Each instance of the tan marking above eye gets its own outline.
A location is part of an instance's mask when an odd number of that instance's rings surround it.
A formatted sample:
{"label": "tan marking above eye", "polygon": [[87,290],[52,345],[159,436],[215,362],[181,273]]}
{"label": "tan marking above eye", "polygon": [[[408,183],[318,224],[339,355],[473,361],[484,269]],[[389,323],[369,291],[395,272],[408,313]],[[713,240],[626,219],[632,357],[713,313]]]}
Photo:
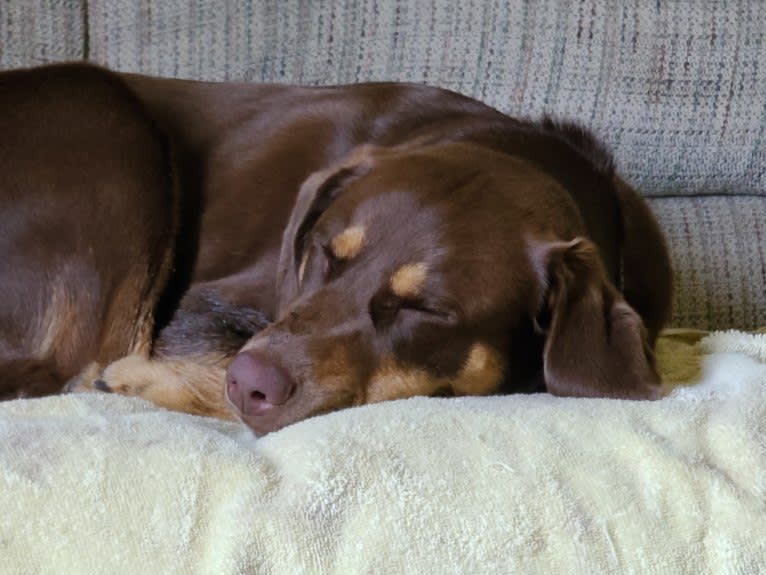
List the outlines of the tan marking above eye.
{"label": "tan marking above eye", "polygon": [[419,295],[425,282],[427,274],[427,265],[421,262],[403,265],[392,275],[390,284],[393,293],[399,297],[406,298],[411,298]]}
{"label": "tan marking above eye", "polygon": [[365,239],[365,228],[362,226],[352,226],[341,232],[332,239],[330,247],[334,256],[339,259],[346,260],[356,257],[362,249]]}

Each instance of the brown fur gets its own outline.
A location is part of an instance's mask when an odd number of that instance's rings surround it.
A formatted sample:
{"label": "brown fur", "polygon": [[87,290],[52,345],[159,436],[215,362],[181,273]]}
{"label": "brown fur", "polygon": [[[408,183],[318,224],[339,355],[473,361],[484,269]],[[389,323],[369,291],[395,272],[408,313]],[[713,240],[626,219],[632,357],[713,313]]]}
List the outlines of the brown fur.
{"label": "brown fur", "polygon": [[[377,84],[329,88],[203,83],[117,74],[83,64],[0,73],[0,252],[7,263],[0,275],[0,395],[10,397],[70,390],[107,390],[144,397],[172,409],[241,419],[260,434],[316,414],[352,405],[418,395],[469,395],[546,389],[560,395],[653,398],[658,384],[651,347],[669,313],[671,278],[668,256],[656,222],[640,197],[614,171],[612,160],[595,138],[575,125],[518,121],[458,94],[421,86]],[[233,406],[224,395],[225,368],[238,352],[258,354],[287,374],[296,387],[286,402],[255,413]]]}
{"label": "brown fur", "polygon": [[37,395],[58,391],[64,382],[95,360],[103,366],[123,356],[151,348],[154,311],[169,274],[177,210],[177,191],[164,135],[156,129],[145,110],[120,79],[89,66],[51,67],[43,72],[12,71],[0,74],[0,130],[5,135],[0,141],[0,249],[7,264],[0,271],[0,386],[5,394]]}

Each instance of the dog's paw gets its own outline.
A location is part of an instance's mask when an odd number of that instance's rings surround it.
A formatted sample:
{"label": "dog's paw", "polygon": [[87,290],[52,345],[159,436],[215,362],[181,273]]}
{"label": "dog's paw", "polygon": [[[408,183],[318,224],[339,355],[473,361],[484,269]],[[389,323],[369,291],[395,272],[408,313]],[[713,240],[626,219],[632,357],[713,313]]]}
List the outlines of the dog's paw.
{"label": "dog's paw", "polygon": [[66,384],[61,392],[67,393],[96,392],[114,393],[131,396],[141,396],[145,391],[156,380],[157,376],[150,368],[152,364],[144,356],[132,355],[121,359],[110,364],[103,368],[97,363],[93,363]]}
{"label": "dog's paw", "polygon": [[165,375],[157,368],[158,364],[141,355],[130,355],[108,365],[93,382],[92,387],[99,391],[130,396],[144,396],[149,388],[156,384]]}
{"label": "dog's paw", "polygon": [[61,393],[75,393],[90,392],[99,390],[95,383],[99,379],[102,369],[100,364],[94,362],[90,364],[77,375],[71,378],[62,388]]}
{"label": "dog's paw", "polygon": [[113,392],[112,388],[102,379],[100,378],[93,381],[93,388],[100,391],[108,393],[112,393]]}
{"label": "dog's paw", "polygon": [[136,354],[122,358],[101,369],[93,367],[71,383],[69,391],[75,392],[86,391],[111,393],[142,398],[167,409],[231,420],[237,419],[224,398],[225,366],[226,358],[221,358],[216,362],[194,362],[186,360],[159,360]]}

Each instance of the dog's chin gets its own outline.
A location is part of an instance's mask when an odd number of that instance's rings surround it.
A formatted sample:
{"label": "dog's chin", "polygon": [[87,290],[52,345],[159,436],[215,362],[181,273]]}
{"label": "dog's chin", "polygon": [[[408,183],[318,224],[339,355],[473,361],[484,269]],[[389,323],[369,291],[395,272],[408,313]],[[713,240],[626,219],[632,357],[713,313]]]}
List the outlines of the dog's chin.
{"label": "dog's chin", "polygon": [[257,437],[262,437],[269,433],[279,430],[293,422],[284,423],[277,421],[271,420],[263,415],[253,416],[244,415],[236,409],[235,414],[239,420],[247,426],[253,433]]}
{"label": "dog's chin", "polygon": [[230,411],[236,418],[247,426],[256,436],[260,437],[270,432],[278,430],[293,422],[282,422],[279,411],[281,411],[280,406],[271,406],[267,408],[259,410],[259,414],[254,414],[244,413],[229,397],[228,393],[224,393],[226,403]]}
{"label": "dog's chin", "polygon": [[231,412],[234,416],[251,429],[256,436],[260,437],[306,419],[348,408],[363,403],[359,397],[350,391],[339,396],[321,392],[321,386],[300,385],[298,397],[294,397],[282,405],[272,405],[268,407],[258,409],[257,413],[246,413],[230,399],[228,390],[224,392],[224,396]]}
{"label": "dog's chin", "polygon": [[306,419],[343,408],[345,406],[302,406],[296,402],[296,404],[274,405],[259,409],[257,413],[245,413],[235,403],[231,401],[226,393],[225,398],[231,412],[258,437],[260,437]]}

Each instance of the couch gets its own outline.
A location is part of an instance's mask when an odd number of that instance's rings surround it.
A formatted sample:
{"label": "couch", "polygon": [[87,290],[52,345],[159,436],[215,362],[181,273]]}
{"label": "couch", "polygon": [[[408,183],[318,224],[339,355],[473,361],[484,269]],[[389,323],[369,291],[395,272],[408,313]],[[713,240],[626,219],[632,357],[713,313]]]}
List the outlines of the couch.
{"label": "couch", "polygon": [[648,198],[667,235],[676,273],[673,325],[705,329],[731,327],[754,328],[766,324],[766,114],[766,7],[760,1],[653,0],[647,3],[624,0],[342,0],[295,0],[206,2],[90,0],[3,0],[0,4],[0,69],[82,58],[123,70],[194,79],[323,84],[392,80],[433,84],[467,94],[510,114],[539,118],[543,113],[575,119],[592,128],[613,149],[619,170]]}
{"label": "couch", "polygon": [[[763,339],[738,346],[698,348],[706,330],[754,330],[766,322],[766,4],[758,0],[232,0],[224,3],[168,0],[0,0],[0,69],[82,58],[121,70],[187,78],[324,85],[389,80],[434,84],[475,97],[509,114],[532,117],[545,114],[582,121],[611,146],[620,172],[646,197],[666,233],[675,272],[672,327],[664,341],[664,374],[671,373],[679,348],[703,359],[667,388],[671,397],[653,405],[544,397],[404,401],[316,418],[257,441],[240,426],[163,413],[137,400],[98,396],[19,401],[0,407],[0,430],[13,439],[0,449],[0,537],[0,574],[4,547],[12,559],[7,572],[400,573],[409,572],[549,572],[590,573],[755,573],[766,564],[766,395]],[[77,473],[62,471],[62,484],[51,474],[73,458],[80,462]],[[56,504],[79,532],[66,532],[67,521],[48,520]],[[465,496],[501,484],[508,495]],[[45,521],[18,524],[40,504]],[[700,385],[671,392],[678,381]],[[406,448],[425,438],[418,454]]]}

